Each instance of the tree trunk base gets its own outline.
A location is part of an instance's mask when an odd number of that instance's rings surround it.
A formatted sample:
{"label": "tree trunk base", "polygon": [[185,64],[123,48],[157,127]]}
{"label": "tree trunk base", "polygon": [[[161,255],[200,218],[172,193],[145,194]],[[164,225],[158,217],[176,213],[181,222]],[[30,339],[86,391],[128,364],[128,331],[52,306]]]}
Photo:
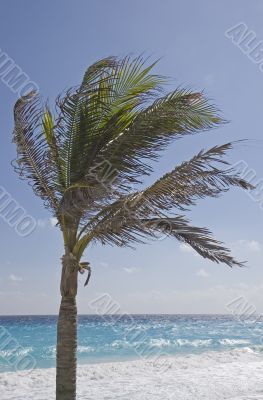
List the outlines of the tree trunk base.
{"label": "tree trunk base", "polygon": [[76,378],[77,360],[76,356],[77,350],[77,310],[75,297],[62,297],[58,320],[57,335],[57,364],[56,387],[56,400],[76,400]]}

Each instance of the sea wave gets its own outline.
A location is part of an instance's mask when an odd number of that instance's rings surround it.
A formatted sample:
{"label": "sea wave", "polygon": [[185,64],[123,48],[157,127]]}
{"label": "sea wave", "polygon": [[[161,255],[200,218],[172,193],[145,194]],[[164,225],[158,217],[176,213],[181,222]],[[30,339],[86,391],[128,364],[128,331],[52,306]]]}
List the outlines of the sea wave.
{"label": "sea wave", "polygon": [[77,351],[79,354],[84,353],[90,353],[95,351],[95,349],[93,347],[89,346],[78,346],[77,349]]}
{"label": "sea wave", "polygon": [[167,339],[159,338],[154,338],[150,340],[149,345],[153,347],[164,347],[171,346],[171,340]]}
{"label": "sea wave", "polygon": [[252,343],[248,340],[242,339],[235,339],[223,338],[225,339],[220,339],[218,342],[222,345],[231,346],[240,345],[244,345]]}
{"label": "sea wave", "polygon": [[1,350],[0,353],[0,357],[4,359],[7,358],[7,359],[11,357],[23,357],[27,355],[32,352],[33,352],[33,348],[31,347],[26,347],[28,348],[24,348]]}
{"label": "sea wave", "polygon": [[41,355],[43,359],[55,359],[56,357],[56,347],[54,346],[47,346],[49,347],[44,347],[42,352]]}
{"label": "sea wave", "polygon": [[[263,358],[248,347],[233,349],[226,351],[210,351],[205,353],[193,355],[182,355],[169,358],[169,368],[160,371],[160,366],[148,360],[142,360],[78,366],[78,399],[83,400],[89,398],[115,400],[116,398],[126,400],[141,400],[143,395],[143,400],[161,399],[170,400],[212,400],[220,400],[224,398],[235,400],[258,400],[262,398],[263,388],[262,374],[263,370]],[[47,369],[31,371],[30,375],[24,375],[20,372],[16,373],[9,372],[0,374],[1,396],[6,400],[31,400],[54,399],[55,369],[47,367]],[[92,381],[92,386],[86,383]]]}
{"label": "sea wave", "polygon": [[175,341],[175,343],[179,346],[188,346],[197,347],[208,346],[212,344],[213,340],[211,339],[193,339],[195,340],[181,339],[180,338]]}

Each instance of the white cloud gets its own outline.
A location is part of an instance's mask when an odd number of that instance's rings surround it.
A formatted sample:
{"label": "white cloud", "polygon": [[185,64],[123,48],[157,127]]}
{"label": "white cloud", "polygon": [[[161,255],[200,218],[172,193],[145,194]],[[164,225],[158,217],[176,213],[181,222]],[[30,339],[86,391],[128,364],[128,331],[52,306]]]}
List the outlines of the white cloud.
{"label": "white cloud", "polygon": [[179,246],[179,248],[181,252],[191,254],[195,256],[196,257],[202,258],[201,257],[190,245],[189,245],[185,243],[181,243]]}
{"label": "white cloud", "polygon": [[136,267],[124,267],[124,271],[129,274],[131,274],[139,271],[140,269]]}
{"label": "white cloud", "polygon": [[258,241],[254,240],[240,240],[235,243],[234,242],[234,246],[240,248],[240,249],[244,249],[244,248],[249,250],[249,251],[257,253],[261,251],[262,247],[260,243]]}
{"label": "white cloud", "polygon": [[56,226],[56,225],[58,222],[57,218],[53,217],[49,219],[49,221],[52,227]]}
{"label": "white cloud", "polygon": [[58,221],[57,218],[53,217],[52,218],[44,219],[38,219],[37,221],[37,225],[38,227],[43,229],[47,227],[55,227]]}
{"label": "white cloud", "polygon": [[199,269],[201,270],[197,271],[196,275],[200,277],[201,277],[205,278],[210,276],[210,274],[204,269]]}
{"label": "white cloud", "polygon": [[19,282],[23,281],[23,278],[17,276],[13,274],[10,274],[8,278],[10,281],[15,282]]}
{"label": "white cloud", "polygon": [[258,315],[263,313],[263,282],[256,285],[247,285],[240,282],[230,286],[218,285],[203,289],[185,290],[185,289],[170,291],[165,290],[161,291],[149,291],[128,293],[122,303],[122,308],[129,312],[135,312],[146,313],[150,312],[157,313],[185,314],[190,313],[210,313],[217,314],[215,313],[230,314],[229,305],[238,298],[243,297],[245,308],[254,309]]}
{"label": "white cloud", "polygon": [[255,252],[259,252],[261,251],[261,247],[260,243],[254,240],[252,240],[248,242],[248,246],[250,250]]}
{"label": "white cloud", "polygon": [[185,243],[183,243],[179,245],[179,248],[182,252],[187,253],[194,253],[194,252],[193,248],[189,245]]}
{"label": "white cloud", "polygon": [[100,265],[105,268],[108,268],[109,266],[109,264],[105,262],[100,262]]}
{"label": "white cloud", "polygon": [[44,219],[38,219],[37,222],[37,226],[40,228],[45,228],[47,223],[48,222]]}

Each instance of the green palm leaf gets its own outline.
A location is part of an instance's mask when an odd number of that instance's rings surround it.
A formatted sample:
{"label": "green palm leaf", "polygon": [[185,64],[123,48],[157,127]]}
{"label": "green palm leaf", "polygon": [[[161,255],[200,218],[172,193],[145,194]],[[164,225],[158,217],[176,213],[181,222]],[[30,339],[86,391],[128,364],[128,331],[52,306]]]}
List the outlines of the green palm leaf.
{"label": "green palm leaf", "polygon": [[134,242],[144,242],[161,232],[187,243],[204,257],[217,262],[221,261],[231,266],[240,264],[231,257],[228,250],[205,229],[192,227],[184,216],[178,215],[178,210],[185,210],[196,203],[197,199],[208,197],[216,197],[233,186],[251,189],[251,185],[230,168],[223,170],[222,165],[228,165],[223,156],[232,147],[230,143],[200,152],[190,160],[179,165],[148,188],[137,192],[133,186],[140,182],[142,176],[151,173],[154,160],[158,159],[160,153],[171,141],[215,127],[223,122],[216,107],[201,93],[179,88],[168,94],[163,94],[164,77],[151,73],[156,63],[148,65],[142,57],[121,59],[109,57],[98,61],[86,70],[82,83],[57,98],[55,111],[43,106],[34,92],[16,102],[14,110],[15,121],[14,138],[18,155],[15,166],[21,177],[28,179],[36,194],[40,196],[57,217],[64,236],[65,247],[79,260],[88,244],[93,241],[127,246]]}
{"label": "green palm leaf", "polygon": [[98,155],[97,164],[100,165],[105,159],[109,162],[117,176],[119,173],[122,177],[134,182],[135,177],[151,173],[152,169],[148,164],[142,161],[147,159],[154,160],[158,159],[159,152],[165,148],[172,140],[180,138],[185,135],[207,130],[223,122],[218,113],[218,110],[200,93],[192,92],[188,90],[179,89],[162,97],[155,100],[153,104],[142,110],[134,119],[130,126],[122,131],[106,148],[102,149],[101,154]]}
{"label": "green palm leaf", "polygon": [[16,145],[17,151],[17,158],[14,164],[15,169],[23,179],[27,179],[32,186],[35,193],[43,199],[46,205],[56,213],[58,204],[58,200],[56,194],[56,176],[57,170],[50,165],[49,158],[48,145],[42,130],[42,119],[43,111],[41,107],[39,98],[34,91],[17,101],[14,108],[14,117],[15,125],[13,135],[13,141]]}
{"label": "green palm leaf", "polygon": [[185,211],[185,206],[191,206],[195,204],[197,199],[209,197],[217,197],[222,193],[228,191],[230,187],[235,186],[251,190],[253,186],[240,176],[237,171],[230,167],[223,169],[216,166],[218,164],[229,166],[228,162],[223,157],[227,151],[232,148],[233,143],[228,143],[223,145],[214,147],[206,151],[202,150],[189,161],[184,162],[169,173],[165,175],[142,193],[145,200],[153,206],[166,211],[171,210],[175,207]]}
{"label": "green palm leaf", "polygon": [[57,104],[60,111],[60,118],[58,126],[59,135],[62,139],[62,156],[66,177],[66,187],[85,181],[91,167],[100,151],[131,123],[138,111],[137,109],[145,96],[150,96],[152,91],[156,90],[161,80],[158,76],[148,74],[154,65],[143,68],[143,61],[140,57],[132,61],[128,57],[120,61],[111,57],[97,62],[86,71],[83,81],[79,88],[67,92],[63,100],[58,99]]}

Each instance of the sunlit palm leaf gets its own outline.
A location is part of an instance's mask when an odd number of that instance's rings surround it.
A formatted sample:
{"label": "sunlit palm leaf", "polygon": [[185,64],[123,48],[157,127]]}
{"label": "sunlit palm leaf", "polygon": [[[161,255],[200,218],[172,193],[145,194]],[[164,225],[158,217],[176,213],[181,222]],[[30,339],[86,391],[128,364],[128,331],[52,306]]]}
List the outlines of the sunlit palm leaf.
{"label": "sunlit palm leaf", "polygon": [[67,179],[66,183],[68,188],[79,181],[83,182],[89,174],[89,168],[94,165],[94,161],[101,149],[113,139],[131,123],[143,98],[151,95],[151,91],[155,90],[160,82],[160,78],[148,73],[153,66],[143,68],[143,59],[138,58],[132,61],[127,58],[120,61],[113,58],[109,58],[96,63],[85,72],[84,79],[80,87],[67,93],[64,99],[57,103],[60,110],[60,120],[58,126],[59,135],[63,137],[62,154]]}
{"label": "sunlit palm leaf", "polygon": [[186,243],[190,246],[201,256],[215,262],[222,262],[230,266],[243,266],[245,263],[239,262],[232,257],[229,250],[220,242],[213,238],[210,231],[206,228],[201,228],[190,225],[188,220],[183,216],[177,215],[171,218],[165,217],[140,219],[133,214],[127,213],[123,210],[114,218],[105,220],[103,219],[94,227],[92,231],[85,235],[78,243],[75,248],[76,255],[79,256],[89,242],[97,241],[103,244],[108,244],[120,246],[131,246],[131,243],[144,243],[149,239],[154,239],[159,232],[162,235],[173,237],[181,242]]}
{"label": "sunlit palm leaf", "polygon": [[17,101],[14,108],[14,116],[15,124],[13,136],[13,140],[17,148],[17,158],[14,166],[16,170],[22,178],[27,179],[32,186],[35,193],[42,198],[51,209],[56,212],[58,203],[57,201],[55,183],[57,170],[53,168],[50,162],[48,148],[42,129],[42,118],[43,112],[40,106],[40,101],[35,92],[31,93]]}
{"label": "sunlit palm leaf", "polygon": [[156,207],[162,210],[171,210],[175,207],[185,211],[185,206],[195,205],[196,199],[208,197],[216,197],[220,194],[229,190],[232,185],[246,189],[251,189],[254,187],[240,176],[238,172],[234,169],[229,167],[223,169],[216,166],[222,164],[228,166],[228,162],[222,158],[228,150],[232,148],[233,143],[228,143],[223,145],[214,147],[206,151],[203,150],[189,161],[184,162],[169,173],[165,174],[164,176],[143,192],[143,197],[152,207]]}
{"label": "sunlit palm leaf", "polygon": [[192,134],[212,128],[222,122],[217,109],[200,93],[192,92],[185,90],[179,89],[167,95],[154,101],[155,102],[139,113],[129,127],[124,130],[99,154],[97,164],[105,158],[112,166],[112,170],[116,172],[116,175],[121,174],[124,178],[128,179],[150,173],[152,169],[148,164],[142,161],[142,159],[157,159],[160,151],[164,149],[172,140],[177,139],[185,135]]}
{"label": "sunlit palm leaf", "polygon": [[222,165],[227,163],[223,157],[232,144],[216,146],[207,151],[202,151],[189,161],[183,163],[144,190],[136,192],[134,188],[143,175],[151,174],[153,161],[158,159],[160,152],[173,140],[212,128],[223,122],[218,111],[202,93],[186,90],[180,88],[168,94],[163,94],[161,87],[165,80],[152,72],[155,63],[147,66],[142,57],[118,59],[114,57],[108,57],[97,62],[87,69],[81,85],[68,91],[56,101],[56,113],[47,106],[43,108],[34,92],[16,102],[14,110],[15,120],[14,140],[18,154],[15,167],[22,177],[28,179],[36,194],[40,196],[57,217],[64,236],[65,245],[79,260],[89,242],[96,241],[122,246],[155,238],[159,233],[174,237],[188,244],[203,257],[232,266],[242,264],[233,259],[226,248],[212,237],[208,229],[192,227],[186,218],[177,214],[178,210],[183,210],[196,203],[197,198],[214,197],[234,186],[251,189],[251,185],[230,168],[223,169]]}
{"label": "sunlit palm leaf", "polygon": [[63,173],[63,171],[61,163],[59,143],[58,142],[54,130],[54,120],[52,116],[51,112],[47,106],[43,114],[42,125],[42,130],[49,148],[50,159],[49,162],[54,165],[55,169],[57,170],[58,180],[57,184],[59,192],[63,194],[65,187],[65,181],[66,177]]}

